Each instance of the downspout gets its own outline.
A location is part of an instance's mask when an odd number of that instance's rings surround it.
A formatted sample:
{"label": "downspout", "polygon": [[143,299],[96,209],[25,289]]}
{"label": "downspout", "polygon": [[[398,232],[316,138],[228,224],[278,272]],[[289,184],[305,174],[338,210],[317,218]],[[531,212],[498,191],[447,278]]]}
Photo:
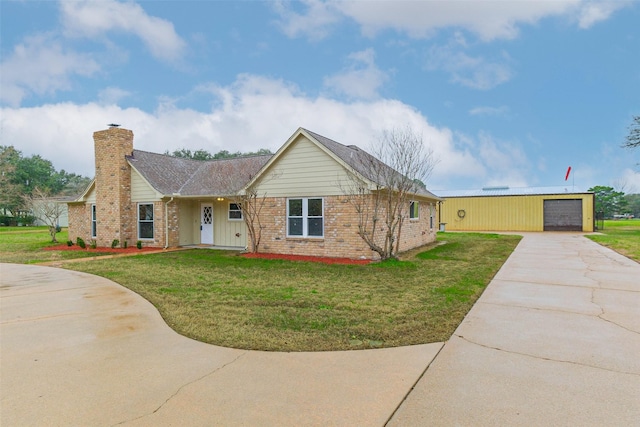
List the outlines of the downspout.
{"label": "downspout", "polygon": [[172,196],[170,200],[168,200],[165,204],[165,244],[164,249],[168,249],[169,240],[168,235],[169,231],[168,212],[168,204],[172,202],[174,200],[174,196]]}

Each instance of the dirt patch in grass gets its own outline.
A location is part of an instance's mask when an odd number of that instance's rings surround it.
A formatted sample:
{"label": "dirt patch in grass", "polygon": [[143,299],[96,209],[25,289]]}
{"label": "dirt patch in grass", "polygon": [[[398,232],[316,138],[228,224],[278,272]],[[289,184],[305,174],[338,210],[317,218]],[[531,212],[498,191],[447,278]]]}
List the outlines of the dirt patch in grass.
{"label": "dirt patch in grass", "polygon": [[265,253],[248,253],[240,255],[246,258],[278,260],[296,261],[305,262],[313,262],[327,264],[361,265],[366,265],[371,263],[371,260],[363,259],[338,258],[330,257],[305,256],[301,255],[274,254]]}

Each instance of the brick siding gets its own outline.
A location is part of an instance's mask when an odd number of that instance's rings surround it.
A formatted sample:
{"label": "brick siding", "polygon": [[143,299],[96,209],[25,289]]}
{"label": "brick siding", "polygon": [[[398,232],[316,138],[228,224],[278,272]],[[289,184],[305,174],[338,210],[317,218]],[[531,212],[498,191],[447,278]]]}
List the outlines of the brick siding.
{"label": "brick siding", "polygon": [[[370,249],[358,234],[358,215],[353,207],[344,197],[324,197],[324,238],[303,238],[287,237],[286,232],[287,221],[286,214],[286,198],[267,198],[261,213],[262,233],[260,252],[284,254],[294,254],[314,256],[379,259],[379,255]],[[434,241],[436,237],[435,230],[430,228],[427,204],[420,206],[420,216],[419,220],[405,220],[402,228],[400,250],[405,251]]]}

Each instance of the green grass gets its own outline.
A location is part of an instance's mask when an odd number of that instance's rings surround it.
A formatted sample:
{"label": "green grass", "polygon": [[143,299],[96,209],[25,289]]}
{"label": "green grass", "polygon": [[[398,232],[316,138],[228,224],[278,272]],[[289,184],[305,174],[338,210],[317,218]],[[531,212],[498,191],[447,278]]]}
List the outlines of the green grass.
{"label": "green grass", "polygon": [[478,234],[444,233],[439,236],[442,245],[407,253],[401,260],[363,266],[336,265],[278,260],[246,259],[233,252],[198,249],[194,250],[65,264],[65,268],[96,274],[113,280],[138,293],[155,305],[167,323],[179,333],[204,342],[235,348],[288,351],[340,350],[420,344],[447,340],[517,244],[521,237]]}
{"label": "green grass", "polygon": [[51,243],[51,239],[47,226],[44,227],[0,227],[0,262],[29,264],[79,258],[90,256],[106,255],[106,253],[93,253],[89,255],[84,251],[45,251],[43,248],[65,243],[68,239],[68,235],[65,229],[55,235],[59,243]]}
{"label": "green grass", "polygon": [[602,245],[610,248],[636,261],[640,262],[640,219],[635,219],[631,220],[605,220],[603,229],[597,234],[588,235],[587,237],[596,242]]}

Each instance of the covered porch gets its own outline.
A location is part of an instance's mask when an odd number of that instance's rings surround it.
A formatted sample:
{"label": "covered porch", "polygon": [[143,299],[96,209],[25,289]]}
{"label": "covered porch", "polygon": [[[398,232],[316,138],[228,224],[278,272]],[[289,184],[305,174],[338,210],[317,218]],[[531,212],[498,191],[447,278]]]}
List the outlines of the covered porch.
{"label": "covered porch", "polygon": [[247,248],[247,231],[240,209],[233,200],[223,197],[216,197],[212,198],[175,198],[175,215],[173,219],[177,226],[177,245],[185,247],[200,247],[220,249],[241,250]]}

